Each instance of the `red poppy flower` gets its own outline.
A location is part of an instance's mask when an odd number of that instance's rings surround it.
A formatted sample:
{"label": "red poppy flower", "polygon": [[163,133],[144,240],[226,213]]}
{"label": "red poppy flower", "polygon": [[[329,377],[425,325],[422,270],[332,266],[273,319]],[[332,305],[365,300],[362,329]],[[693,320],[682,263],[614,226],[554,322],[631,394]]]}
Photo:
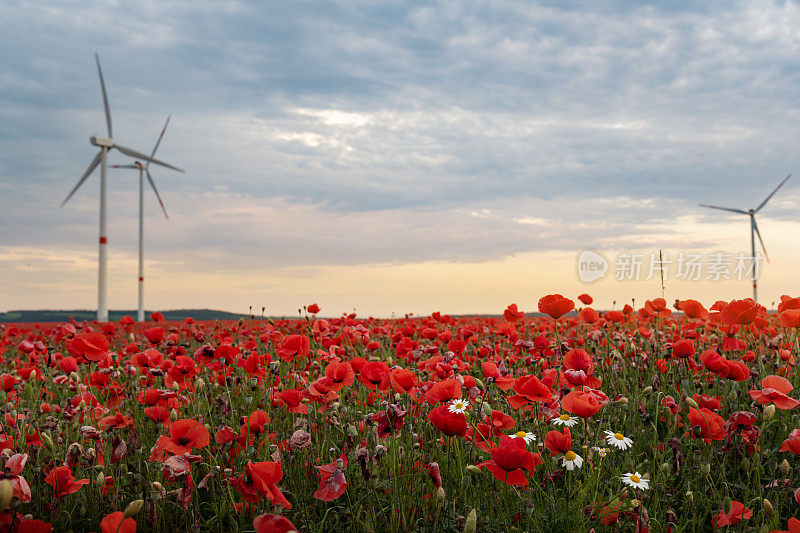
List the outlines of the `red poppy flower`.
{"label": "red poppy flower", "polygon": [[143,332],[148,341],[155,345],[160,343],[164,339],[165,333],[164,329],[161,327],[155,327],[147,329]]}
{"label": "red poppy flower", "polygon": [[683,300],[678,304],[678,308],[689,317],[695,319],[704,319],[708,317],[708,312],[702,304],[696,300],[690,299]]}
{"label": "red poppy flower", "polygon": [[449,411],[449,405],[440,405],[429,412],[428,417],[429,421],[442,433],[449,436],[464,435],[467,428],[466,416],[462,413],[453,413]]}
{"label": "red poppy flower", "polygon": [[346,489],[347,485],[346,479],[342,470],[347,467],[347,457],[343,454],[340,459],[332,463],[315,467],[318,471],[320,476],[320,482],[318,488],[313,495],[314,498],[324,501],[332,501],[343,495]]}
{"label": "red poppy flower", "polygon": [[572,438],[569,428],[565,427],[563,433],[555,430],[549,431],[545,436],[544,445],[548,450],[557,455],[564,454],[572,449]]}
{"label": "red poppy flower", "polygon": [[308,414],[308,408],[303,401],[305,396],[304,392],[296,389],[288,389],[276,394],[273,405],[278,406],[286,406],[291,413],[302,414]]}
{"label": "red poppy flower", "polygon": [[580,321],[590,324],[594,324],[600,320],[600,316],[597,311],[590,307],[585,308],[581,309],[578,315]]}
{"label": "red poppy flower", "polygon": [[777,309],[779,313],[783,313],[785,311],[789,309],[800,309],[800,297],[796,298],[793,298],[787,295],[783,295],[779,298],[781,299],[781,303],[779,304]]}
{"label": "red poppy flower", "polygon": [[600,385],[599,379],[592,377],[594,366],[592,358],[584,349],[573,349],[566,353],[562,361],[562,370],[565,378],[572,386],[580,386],[587,385],[595,387]]}
{"label": "red poppy flower", "polygon": [[280,463],[269,461],[254,463],[248,461],[243,474],[238,478],[233,479],[230,483],[236,486],[242,497],[246,502],[255,504],[265,496],[271,502],[276,505],[280,505],[290,510],[292,506],[278,488],[277,484],[282,478],[282,472]]}
{"label": "red poppy flower", "polygon": [[779,318],[779,322],[782,327],[791,328],[800,328],[800,309],[792,308],[794,309],[788,309],[781,313]]}
{"label": "red poppy flower", "polygon": [[504,312],[503,315],[505,319],[509,322],[517,322],[525,318],[524,312],[518,310],[517,304],[510,304]]}
{"label": "red poppy flower", "polygon": [[736,501],[732,501],[728,512],[720,511],[716,516],[712,518],[712,523],[713,527],[718,528],[736,525],[742,520],[751,518],[753,513],[750,509],[740,502]]}
{"label": "red poppy flower", "polygon": [[191,419],[182,419],[174,422],[170,427],[170,436],[160,436],[157,442],[157,448],[175,455],[181,455],[191,452],[193,448],[204,448],[209,444],[210,438],[209,431],[198,421]]}
{"label": "red poppy flower", "polygon": [[287,533],[293,531],[298,531],[298,528],[284,516],[266,513],[255,517],[253,521],[253,525],[256,533]]}
{"label": "red poppy flower", "polygon": [[689,339],[682,339],[672,344],[672,351],[673,357],[682,358],[686,358],[693,357],[695,353],[695,347],[693,341]]}
{"label": "red poppy flower", "polygon": [[124,518],[124,513],[119,511],[107,515],[103,518],[100,524],[101,533],[136,533],[137,524],[132,517]]}
{"label": "red poppy flower", "polygon": [[307,308],[308,313],[312,314],[316,314],[319,313],[320,309],[319,305],[315,303],[311,304]]}
{"label": "red poppy flower", "polygon": [[52,524],[36,519],[22,519],[18,524],[15,533],[50,533],[53,529]]}
{"label": "red poppy flower", "polygon": [[402,394],[408,394],[415,398],[417,394],[418,380],[416,374],[410,370],[406,369],[394,368],[389,373],[391,387],[394,392]]}
{"label": "red poppy flower", "polygon": [[359,380],[368,388],[372,390],[388,390],[390,382],[389,369],[387,362],[382,361],[369,361],[364,364],[359,373]]}
{"label": "red poppy flower", "polygon": [[[784,441],[780,450],[782,452],[788,451],[796,455],[800,455],[800,429],[793,429],[790,433],[787,439]],[[799,493],[795,493],[796,498]],[[800,500],[798,500],[798,504],[800,505]]]}
{"label": "red poppy flower", "polygon": [[426,401],[430,404],[435,405],[441,402],[445,402],[462,397],[462,389],[460,384],[454,379],[450,378],[436,383],[426,392],[424,396]]}
{"label": "red poppy flower", "polygon": [[283,338],[280,345],[276,350],[280,358],[288,362],[295,361],[293,360],[305,358],[311,353],[310,344],[310,339],[304,335],[288,335]]}
{"label": "red poppy flower", "polygon": [[551,317],[556,320],[565,314],[571,311],[575,307],[573,301],[558,294],[542,297],[538,303],[538,307],[539,311],[550,316]]}
{"label": "red poppy flower", "polygon": [[331,362],[325,369],[325,376],[331,380],[336,386],[334,390],[339,391],[343,387],[352,385],[355,379],[355,374],[353,368],[349,362]]}
{"label": "red poppy flower", "polygon": [[591,417],[599,411],[602,407],[597,395],[581,390],[577,390],[569,393],[561,399],[560,405],[563,409],[580,417],[585,418]]}
{"label": "red poppy flower", "polygon": [[589,295],[585,293],[582,294],[578,296],[578,298],[584,305],[591,305],[593,302],[593,298]]}
{"label": "red poppy flower", "polygon": [[514,390],[518,394],[506,398],[508,402],[515,410],[532,402],[549,402],[552,395],[552,390],[534,375],[525,375],[519,377],[514,384]]}
{"label": "red poppy flower", "polygon": [[800,522],[797,518],[791,517],[788,522],[788,530],[776,530],[771,533],[800,533]]}
{"label": "red poppy flower", "polygon": [[528,474],[532,474],[536,466],[543,462],[538,453],[532,453],[525,450],[525,440],[503,436],[500,445],[490,450],[491,460],[479,463],[477,467],[486,467],[496,479],[510,485],[529,485],[528,480],[523,470],[527,470]]}
{"label": "red poppy flower", "polygon": [[88,479],[75,480],[69,467],[65,466],[60,466],[51,470],[45,479],[45,482],[53,487],[55,497],[60,498],[78,491],[84,485],[89,483]]}
{"label": "red poppy flower", "polygon": [[706,408],[697,409],[690,407],[689,409],[688,418],[692,427],[696,428],[698,433],[693,435],[701,438],[707,438],[720,441],[724,439],[724,419],[712,411]]}
{"label": "red poppy flower", "polygon": [[65,345],[70,354],[78,358],[84,358],[87,360],[98,362],[106,358],[106,352],[110,346],[110,342],[102,333],[94,332],[80,335],[65,341]]}
{"label": "red poppy flower", "polygon": [[798,405],[798,401],[788,397],[787,395],[793,388],[790,382],[786,379],[780,376],[774,375],[763,377],[762,384],[763,389],[750,391],[750,396],[763,405],[774,404],[776,408],[783,410],[792,409]]}
{"label": "red poppy flower", "polygon": [[758,308],[754,301],[750,298],[741,300],[733,300],[725,306],[721,313],[721,319],[724,324],[733,325],[744,325],[751,324],[755,319],[758,313]]}

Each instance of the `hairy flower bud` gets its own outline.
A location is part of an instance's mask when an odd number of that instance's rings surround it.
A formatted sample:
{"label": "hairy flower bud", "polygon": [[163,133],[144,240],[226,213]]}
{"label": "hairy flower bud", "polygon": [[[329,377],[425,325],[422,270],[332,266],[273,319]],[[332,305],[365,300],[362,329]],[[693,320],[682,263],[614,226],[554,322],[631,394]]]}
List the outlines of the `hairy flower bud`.
{"label": "hairy flower bud", "polygon": [[473,508],[468,515],[465,524],[464,529],[464,533],[475,533],[477,528],[477,514],[475,509]]}
{"label": "hairy flower bud", "polygon": [[13,496],[13,488],[10,482],[4,479],[5,480],[0,481],[0,512],[5,511],[8,507],[10,503]]}
{"label": "hairy flower bud", "polygon": [[696,409],[698,409],[698,405],[693,398],[689,397],[688,396],[685,400],[686,403],[690,406]]}
{"label": "hairy flower bud", "polygon": [[709,476],[710,472],[710,464],[707,462],[703,462],[700,467],[700,471],[703,476]]}
{"label": "hairy flower bud", "polygon": [[773,506],[769,500],[767,499],[763,499],[762,504],[763,509],[766,515],[770,517],[773,516],[775,511]]}
{"label": "hairy flower bud", "polygon": [[788,475],[790,471],[790,467],[789,463],[787,459],[784,459],[780,464],[779,466],[781,471],[784,476],[788,476]]}
{"label": "hairy flower bud", "polygon": [[768,421],[772,419],[774,417],[776,410],[775,404],[771,404],[763,408],[763,410],[762,417],[764,421]]}
{"label": "hairy flower bud", "polygon": [[437,498],[439,501],[443,501],[445,498],[446,497],[444,489],[440,486],[437,490]]}
{"label": "hairy flower bud", "polygon": [[143,499],[138,499],[129,503],[124,512],[124,518],[130,518],[135,516],[141,509],[144,503]]}

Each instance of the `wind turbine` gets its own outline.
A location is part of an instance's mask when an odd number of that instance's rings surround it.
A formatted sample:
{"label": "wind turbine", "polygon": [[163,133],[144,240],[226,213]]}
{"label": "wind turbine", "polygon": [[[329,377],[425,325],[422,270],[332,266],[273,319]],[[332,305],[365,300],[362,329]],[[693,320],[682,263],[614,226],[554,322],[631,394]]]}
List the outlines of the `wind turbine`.
{"label": "wind turbine", "polygon": [[90,144],[99,147],[100,149],[76,185],[61,204],[62,208],[86,180],[99,164],[101,168],[100,189],[98,280],[98,299],[97,320],[103,322],[108,321],[107,293],[107,237],[106,232],[107,156],[109,151],[115,148],[125,155],[176,170],[180,170],[175,167],[147,156],[137,151],[117,144],[113,139],[111,115],[104,81],[98,55],[94,54],[96,61],[101,87],[108,133],[108,137],[90,136]]}
{"label": "wind turbine", "polygon": [[740,209],[722,207],[704,204],[699,204],[703,207],[727,211],[735,213],[748,215],[750,217],[751,237],[751,255],[753,262],[752,276],[753,294],[753,301],[757,303],[757,289],[758,267],[755,254],[755,236],[757,236],[766,259],[769,263],[769,258],[755,218],[755,214],[760,211],[791,176],[789,173],[778,185],[755,209],[744,210]]}
{"label": "wind turbine", "polygon": [[[149,170],[149,161],[143,164],[136,160],[134,164],[122,165],[112,165],[113,168],[119,168],[134,169],[138,170],[139,176],[139,208],[138,275],[138,302],[137,319],[140,323],[144,321],[144,303],[143,299],[144,271],[144,252],[143,243],[144,221],[144,177],[146,177],[157,198],[166,219],[169,219],[165,207]],[[151,160],[154,156],[162,140],[169,123],[170,118],[169,115],[150,156]],[[180,172],[184,171],[174,167],[170,167]]]}

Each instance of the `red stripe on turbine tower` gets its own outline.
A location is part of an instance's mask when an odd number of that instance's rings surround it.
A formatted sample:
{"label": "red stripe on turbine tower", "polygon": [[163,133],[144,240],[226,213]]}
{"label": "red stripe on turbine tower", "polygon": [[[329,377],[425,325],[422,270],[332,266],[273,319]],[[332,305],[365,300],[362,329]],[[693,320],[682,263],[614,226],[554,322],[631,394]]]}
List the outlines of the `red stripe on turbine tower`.
{"label": "red stripe on turbine tower", "polygon": [[143,277],[139,277],[139,281],[142,282],[144,281],[144,278]]}
{"label": "red stripe on turbine tower", "polygon": [[107,237],[103,236],[100,236],[99,239],[99,243],[102,244],[107,244]]}

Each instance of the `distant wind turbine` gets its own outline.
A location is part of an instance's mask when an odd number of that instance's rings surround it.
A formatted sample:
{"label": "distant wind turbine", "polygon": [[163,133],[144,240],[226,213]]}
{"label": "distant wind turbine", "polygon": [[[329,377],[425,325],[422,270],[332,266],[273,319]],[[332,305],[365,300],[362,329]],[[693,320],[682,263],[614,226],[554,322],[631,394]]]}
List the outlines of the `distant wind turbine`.
{"label": "distant wind turbine", "polygon": [[751,255],[753,262],[752,276],[753,296],[753,301],[757,303],[757,290],[758,268],[755,253],[755,237],[757,236],[766,259],[769,263],[769,258],[754,215],[761,210],[791,176],[791,173],[778,184],[778,186],[754,209],[745,210],[739,209],[722,207],[704,204],[699,204],[704,207],[721,210],[750,216],[751,236]]}
{"label": "distant wind turbine", "polygon": [[[122,165],[112,165],[113,168],[119,168],[134,169],[138,170],[139,176],[139,214],[138,269],[138,302],[137,319],[140,323],[144,321],[144,297],[143,293],[144,279],[144,247],[143,243],[144,223],[144,177],[146,177],[157,198],[166,219],[168,220],[169,218],[164,205],[151,174],[149,170],[149,161],[143,164],[136,160],[134,164]],[[150,156],[151,160],[154,156],[162,140],[169,123],[170,118],[169,115]],[[173,167],[169,167],[182,172],[184,171]]]}
{"label": "distant wind turbine", "polygon": [[62,203],[61,207],[67,203],[98,165],[101,165],[100,190],[99,254],[98,263],[98,297],[97,320],[103,322],[108,321],[107,292],[107,246],[106,223],[107,167],[107,156],[109,151],[115,148],[124,154],[136,159],[154,163],[175,170],[181,170],[173,166],[116,143],[113,138],[111,117],[108,99],[98,55],[95,56],[100,81],[107,125],[108,137],[90,136],[90,144],[99,147],[100,149],[76,185]]}

